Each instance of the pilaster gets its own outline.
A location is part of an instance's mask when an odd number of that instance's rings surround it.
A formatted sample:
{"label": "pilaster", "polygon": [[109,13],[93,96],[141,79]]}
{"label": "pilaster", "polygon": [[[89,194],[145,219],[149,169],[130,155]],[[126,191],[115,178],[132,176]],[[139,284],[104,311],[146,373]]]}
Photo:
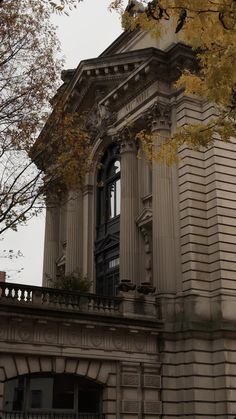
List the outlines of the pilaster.
{"label": "pilaster", "polygon": [[55,279],[56,275],[56,261],[58,257],[59,247],[59,223],[60,213],[59,202],[58,197],[54,194],[50,194],[47,198],[46,223],[45,221],[45,238],[44,251],[43,274],[43,286],[51,287],[52,283],[51,281]]}
{"label": "pilaster", "polygon": [[135,283],[137,282],[138,274],[138,230],[136,224],[136,219],[138,212],[138,173],[137,150],[136,142],[128,128],[126,128],[119,134],[121,161],[121,204],[120,227],[120,278],[130,280]]}
{"label": "pilaster", "polygon": [[82,191],[71,191],[69,193],[67,207],[67,236],[66,259],[66,273],[70,274],[76,271],[82,272],[83,244],[83,230],[82,232],[83,224],[82,219],[83,215],[83,211],[82,204],[83,206],[82,197]]}
{"label": "pilaster", "polygon": [[82,221],[83,231],[83,272],[82,270],[83,276],[87,277],[91,282],[93,279],[94,257],[93,253],[94,249],[93,247],[94,239],[94,213],[93,209],[94,209],[93,205],[94,189],[92,184],[87,180],[82,192],[83,208],[83,217]]}

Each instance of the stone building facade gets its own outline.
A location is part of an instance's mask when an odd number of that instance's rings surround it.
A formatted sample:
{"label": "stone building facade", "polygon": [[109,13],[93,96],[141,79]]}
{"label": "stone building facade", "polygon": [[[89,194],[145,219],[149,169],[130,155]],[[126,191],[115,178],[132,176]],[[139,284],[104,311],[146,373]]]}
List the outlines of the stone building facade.
{"label": "stone building facade", "polygon": [[[149,163],[138,149],[135,134],[145,128],[156,135],[155,149],[180,126],[196,122],[204,124],[214,113],[214,107],[202,99],[185,96],[182,89],[176,90],[174,83],[183,68],[192,68],[197,64],[190,48],[171,35],[157,42],[139,31],[123,34],[98,58],[82,61],[76,69],[64,73],[63,77],[68,106],[75,111],[89,111],[89,127],[93,136],[92,168],[81,191],[70,191],[67,200],[51,206],[49,197],[46,219],[43,288],[1,284],[0,355],[0,397],[4,417],[21,417],[25,414],[45,418],[49,413],[64,419],[72,416],[83,419],[217,418],[228,419],[236,416],[236,285],[235,239],[236,175],[236,144],[216,141],[211,148],[197,152],[182,146],[178,163],[171,166]],[[50,289],[48,278],[55,278],[58,272],[72,273],[78,270],[92,282],[90,293],[79,294]],[[60,403],[60,376],[64,381],[64,408]],[[44,385],[53,388],[48,402],[44,394]]]}

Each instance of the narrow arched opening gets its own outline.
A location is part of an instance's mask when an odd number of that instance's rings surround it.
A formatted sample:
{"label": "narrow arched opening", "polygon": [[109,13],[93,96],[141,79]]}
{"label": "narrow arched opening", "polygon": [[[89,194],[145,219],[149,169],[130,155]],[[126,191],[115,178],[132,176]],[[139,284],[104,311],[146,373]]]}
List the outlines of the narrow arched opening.
{"label": "narrow arched opening", "polygon": [[100,163],[97,175],[97,216],[96,231],[95,254],[96,276],[96,290],[97,294],[107,296],[112,296],[116,295],[116,288],[119,281],[119,247],[120,225],[120,202],[121,198],[120,183],[120,160],[119,147],[113,143],[105,151],[102,159]]}

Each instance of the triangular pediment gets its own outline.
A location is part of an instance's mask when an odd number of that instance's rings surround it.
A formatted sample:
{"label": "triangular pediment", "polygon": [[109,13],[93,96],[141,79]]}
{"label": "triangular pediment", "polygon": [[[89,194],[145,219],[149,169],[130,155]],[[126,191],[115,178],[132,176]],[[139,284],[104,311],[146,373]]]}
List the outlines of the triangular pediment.
{"label": "triangular pediment", "polygon": [[91,105],[94,101],[94,93],[96,90],[105,91],[104,99],[107,94],[112,91],[124,81],[142,64],[149,59],[153,52],[153,48],[146,48],[146,49],[139,51],[126,52],[121,54],[117,54],[113,56],[100,57],[93,59],[82,61],[76,69],[63,72],[64,87],[63,88],[66,93],[68,106],[71,108],[85,108]]}
{"label": "triangular pediment", "polygon": [[152,223],[152,208],[148,207],[149,208],[144,208],[137,218],[136,221],[137,224],[139,228],[146,227],[150,224]]}
{"label": "triangular pediment", "polygon": [[110,248],[119,244],[119,237],[116,235],[112,234],[108,234],[103,240],[99,241],[96,245],[96,249],[95,253],[99,253],[101,250],[105,250],[106,248]]}

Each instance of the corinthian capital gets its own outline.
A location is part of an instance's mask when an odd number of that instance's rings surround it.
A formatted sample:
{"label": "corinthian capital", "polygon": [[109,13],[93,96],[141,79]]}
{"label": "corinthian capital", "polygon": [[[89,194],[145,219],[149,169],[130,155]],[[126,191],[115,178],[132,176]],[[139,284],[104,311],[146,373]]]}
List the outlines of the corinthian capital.
{"label": "corinthian capital", "polygon": [[135,134],[129,127],[125,127],[118,133],[117,138],[117,139],[120,145],[120,154],[128,152],[137,152],[137,143],[135,139]]}
{"label": "corinthian capital", "polygon": [[147,123],[149,128],[151,132],[163,130],[168,130],[169,132],[171,125],[171,109],[169,105],[158,103],[160,102],[155,102],[153,106],[149,109],[146,115]]}

